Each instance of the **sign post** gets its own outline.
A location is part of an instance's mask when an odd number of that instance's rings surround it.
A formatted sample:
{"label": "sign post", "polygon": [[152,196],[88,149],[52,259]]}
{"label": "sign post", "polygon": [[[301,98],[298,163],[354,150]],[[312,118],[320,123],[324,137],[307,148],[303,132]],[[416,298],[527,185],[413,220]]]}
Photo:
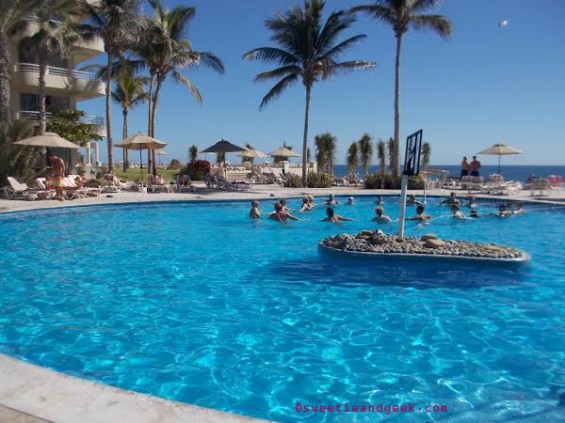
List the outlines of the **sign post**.
{"label": "sign post", "polygon": [[401,183],[400,208],[399,217],[398,238],[402,240],[404,237],[404,227],[406,203],[406,195],[408,180],[409,176],[415,176],[419,174],[423,130],[420,130],[407,137],[406,149],[404,167]]}

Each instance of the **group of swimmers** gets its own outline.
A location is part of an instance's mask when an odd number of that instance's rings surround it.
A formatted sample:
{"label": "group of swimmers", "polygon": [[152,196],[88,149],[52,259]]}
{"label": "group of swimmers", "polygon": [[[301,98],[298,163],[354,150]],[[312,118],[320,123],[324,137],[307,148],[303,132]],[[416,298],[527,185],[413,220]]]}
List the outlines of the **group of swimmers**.
{"label": "group of swimmers", "polygon": [[[291,210],[286,206],[286,199],[282,198],[274,206],[274,211],[269,214],[268,218],[276,221],[280,223],[287,223],[288,220],[303,220],[291,214]],[[332,206],[340,204],[332,193],[327,199],[319,205],[326,206],[326,217],[321,221],[337,223],[343,221],[351,221],[354,219],[337,214]],[[406,201],[406,205],[416,205],[415,216],[407,217],[404,220],[426,222],[432,220],[431,216],[425,212],[425,207],[423,203],[417,200],[414,195],[409,195]],[[460,220],[469,219],[461,209],[462,205],[461,201],[457,198],[456,193],[452,192],[449,196],[438,204],[448,206],[451,210],[453,218]],[[518,203],[515,208],[510,204],[501,204],[496,212],[490,213],[489,215],[505,218],[525,213],[522,203]],[[393,219],[385,214],[383,197],[379,195],[376,201],[375,216],[370,220],[379,223],[391,223],[399,221]],[[300,212],[308,212],[312,210],[316,207],[314,197],[310,195],[303,196]],[[468,202],[465,206],[471,209],[469,215],[470,218],[478,218],[480,216],[477,210],[478,206],[473,197],[469,195]],[[256,200],[252,200],[249,215],[252,219],[258,219],[262,216],[259,207],[259,202]],[[349,197],[346,204],[349,205],[354,205],[354,197]]]}

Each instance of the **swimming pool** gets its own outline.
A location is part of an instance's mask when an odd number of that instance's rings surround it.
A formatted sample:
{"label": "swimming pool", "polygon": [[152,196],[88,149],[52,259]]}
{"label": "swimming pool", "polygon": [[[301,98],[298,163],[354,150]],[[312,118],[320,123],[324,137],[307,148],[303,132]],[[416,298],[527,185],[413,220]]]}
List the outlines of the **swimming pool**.
{"label": "swimming pool", "polygon": [[[404,266],[375,264],[319,255],[316,243],[325,236],[378,227],[369,221],[374,215],[373,197],[357,198],[354,206],[338,205],[337,213],[356,219],[339,226],[318,221],[325,215],[322,207],[302,216],[311,220],[283,225],[265,219],[254,223],[247,218],[248,202],[178,203],[91,207],[0,215],[0,236],[5,240],[0,269],[0,352],[67,373],[119,387],[222,410],[280,421],[376,421],[388,417],[386,412],[352,412],[353,405],[414,405],[416,411],[402,414],[404,420],[443,419],[474,421],[521,416],[550,420],[565,416],[554,391],[565,386],[563,325],[565,265],[562,256],[564,210],[527,207],[529,213],[506,220],[490,217],[460,222],[448,218],[446,208],[430,205],[427,211],[438,219],[423,227],[407,222],[407,236],[433,232],[445,238],[504,243],[531,253],[533,263],[521,269],[473,268],[436,268],[420,263]],[[325,406],[342,404],[341,411],[305,412],[304,406]],[[386,199],[387,213],[396,218],[398,208],[394,199]],[[271,210],[274,199],[262,201],[262,211]],[[485,215],[495,208],[483,204],[480,210]],[[298,209],[300,200],[289,200],[289,207]],[[380,226],[386,232],[396,231],[396,225]],[[432,406],[447,406],[447,412]]]}

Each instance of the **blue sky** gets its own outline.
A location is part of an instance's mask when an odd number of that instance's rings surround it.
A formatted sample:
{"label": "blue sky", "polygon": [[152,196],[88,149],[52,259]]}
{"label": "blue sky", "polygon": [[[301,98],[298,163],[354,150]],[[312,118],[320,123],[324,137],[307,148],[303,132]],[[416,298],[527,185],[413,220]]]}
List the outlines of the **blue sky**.
{"label": "blue sky", "polygon": [[[561,0],[445,0],[436,12],[449,18],[454,26],[451,38],[445,39],[426,31],[410,32],[404,37],[401,64],[401,152],[408,134],[423,128],[424,138],[432,146],[432,164],[457,164],[463,155],[470,156],[497,142],[505,142],[525,152],[504,160],[508,164],[565,165],[565,28],[563,24],[565,2]],[[264,23],[266,19],[302,1],[292,0],[162,0],[167,7],[183,4],[196,7],[197,13],[187,32],[196,50],[213,52],[223,60],[227,72],[221,76],[206,68],[192,69],[185,73],[199,89],[204,99],[202,106],[198,105],[185,88],[169,80],[164,87],[157,115],[156,137],[168,143],[166,161],[175,158],[186,162],[188,148],[194,144],[201,150],[223,138],[240,145],[248,143],[267,153],[287,142],[301,155],[305,99],[305,90],[301,84],[295,85],[262,110],[257,110],[261,100],[274,83],[253,83],[254,75],[274,67],[260,62],[242,60],[242,54],[254,48],[273,45]],[[337,76],[314,86],[311,103],[309,140],[311,147],[315,135],[329,131],[338,139],[337,163],[344,163],[348,146],[367,132],[375,139],[387,139],[393,135],[394,39],[391,27],[360,15],[347,35],[366,34],[367,38],[351,50],[342,60],[362,59],[376,61],[378,68]],[[130,111],[130,135],[137,131],[146,132],[146,105]],[[332,11],[370,2],[361,0],[326,0],[325,17]],[[78,107],[92,114],[104,116],[104,98],[79,103]],[[122,126],[121,109],[113,104],[113,135],[115,143],[121,140]],[[496,156],[482,156],[482,164],[497,164]],[[121,150],[115,149],[116,161],[121,158]],[[501,20],[508,20],[508,26],[499,27]],[[106,142],[102,140],[101,151],[106,152]],[[150,7],[144,3],[145,13],[151,13]],[[235,162],[239,158],[229,155],[228,160]]]}

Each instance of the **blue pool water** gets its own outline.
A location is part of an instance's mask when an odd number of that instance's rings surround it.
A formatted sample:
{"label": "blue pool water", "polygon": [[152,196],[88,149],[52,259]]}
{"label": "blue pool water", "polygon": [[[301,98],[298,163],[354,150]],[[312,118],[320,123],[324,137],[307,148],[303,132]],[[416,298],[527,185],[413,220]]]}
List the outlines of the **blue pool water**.
{"label": "blue pool water", "polygon": [[[406,236],[433,232],[445,238],[503,243],[523,249],[532,255],[531,265],[517,268],[475,267],[432,267],[427,262],[401,265],[329,257],[317,252],[317,242],[325,236],[378,228],[373,222],[374,197],[358,197],[354,206],[338,205],[337,213],[356,219],[340,226],[319,221],[324,215],[323,207],[299,216],[310,220],[283,225],[265,219],[254,223],[247,218],[248,202],[148,204],[78,208],[0,215],[0,235],[4,246],[0,261],[0,352],[56,370],[119,387],[222,410],[285,422],[373,422],[392,417],[384,412],[351,412],[353,405],[414,405],[414,413],[401,413],[402,421],[500,421],[520,416],[526,421],[556,421],[565,419],[565,407],[558,402],[565,383],[564,357],[565,263],[563,257],[564,209],[526,206],[528,213],[505,220],[490,217],[460,222],[447,217],[448,211],[432,199],[427,211],[438,219],[423,227],[407,221]],[[297,412],[297,403],[310,406],[334,405],[333,412]],[[396,199],[387,198],[385,208],[393,218],[398,214]],[[446,411],[426,413],[426,405],[448,407]],[[263,213],[270,210],[275,199],[261,201]],[[494,210],[493,205],[481,203],[480,212],[485,215]],[[394,232],[397,225],[379,226],[386,232]],[[289,200],[289,206],[297,210],[300,200]]]}

